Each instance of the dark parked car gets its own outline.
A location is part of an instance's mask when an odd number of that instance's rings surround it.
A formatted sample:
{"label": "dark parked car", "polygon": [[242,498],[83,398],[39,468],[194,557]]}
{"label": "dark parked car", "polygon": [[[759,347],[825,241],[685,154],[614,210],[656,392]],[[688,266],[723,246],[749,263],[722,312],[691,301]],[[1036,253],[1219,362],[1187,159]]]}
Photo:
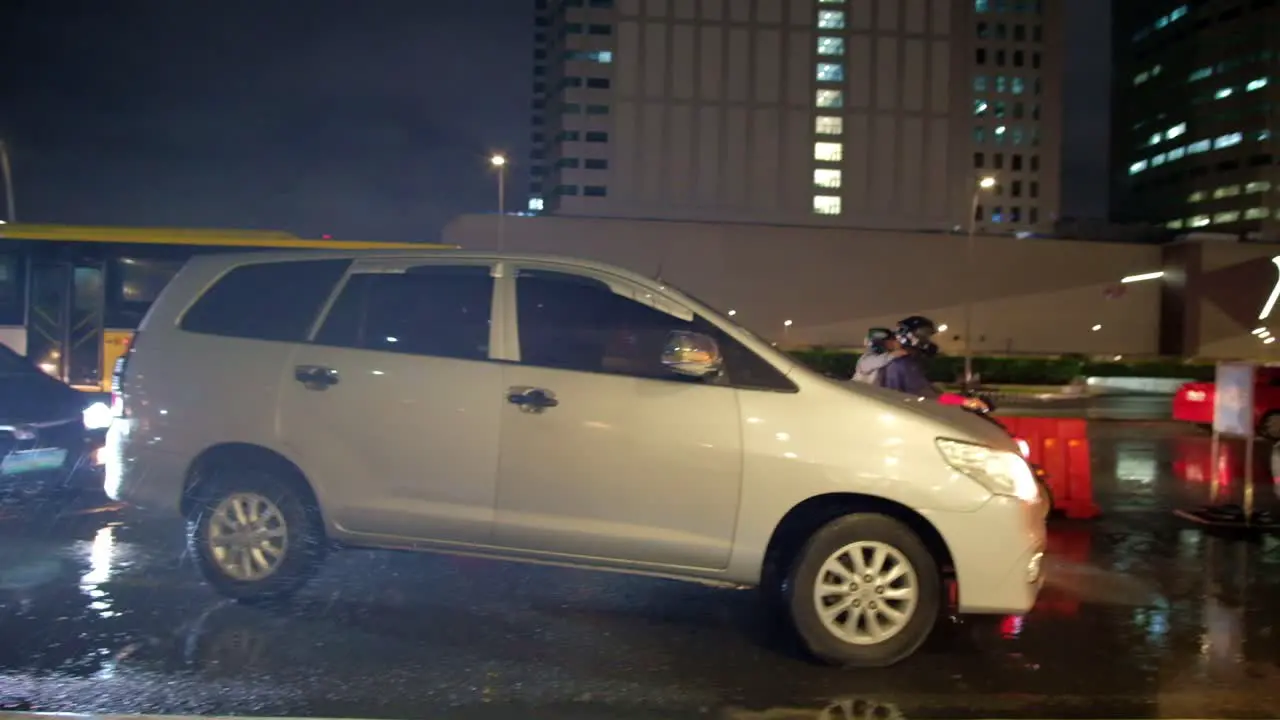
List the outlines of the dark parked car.
{"label": "dark parked car", "polygon": [[27,359],[0,343],[0,496],[27,495],[34,493],[56,493],[60,491],[102,488],[100,453],[111,417],[110,409],[100,396],[78,391],[43,372]]}

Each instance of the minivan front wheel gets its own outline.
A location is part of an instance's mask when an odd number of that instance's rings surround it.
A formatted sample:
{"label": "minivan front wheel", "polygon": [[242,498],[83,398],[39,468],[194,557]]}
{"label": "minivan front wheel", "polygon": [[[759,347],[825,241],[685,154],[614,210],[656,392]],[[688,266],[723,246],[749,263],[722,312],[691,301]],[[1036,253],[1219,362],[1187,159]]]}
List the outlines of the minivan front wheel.
{"label": "minivan front wheel", "polygon": [[210,479],[203,495],[202,508],[192,527],[190,539],[204,577],[220,594],[244,602],[275,600],[292,594],[313,575],[323,557],[324,540],[320,524],[294,486],[269,472],[247,468],[233,475],[222,469]]}
{"label": "minivan front wheel", "polygon": [[811,537],[794,564],[788,589],[788,608],[797,631],[811,653],[826,662],[853,667],[882,667],[892,665],[912,654],[926,640],[935,623],[940,609],[941,585],[937,562],[912,529],[894,519],[880,514],[852,514],[826,524]]}

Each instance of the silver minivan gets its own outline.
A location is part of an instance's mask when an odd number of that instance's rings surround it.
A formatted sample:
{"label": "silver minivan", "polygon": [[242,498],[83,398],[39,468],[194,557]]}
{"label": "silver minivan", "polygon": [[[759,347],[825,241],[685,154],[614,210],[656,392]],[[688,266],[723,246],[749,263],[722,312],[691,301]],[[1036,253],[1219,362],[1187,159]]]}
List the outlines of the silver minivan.
{"label": "silver minivan", "polygon": [[819,659],[852,666],[888,666],[915,652],[943,613],[1008,614],[1031,610],[1040,588],[1046,509],[1030,469],[1005,432],[961,410],[880,389],[835,382],[807,369],[715,311],[669,285],[614,267],[576,259],[455,251],[206,255],[190,261],[154,303],[117,372],[116,414],[106,450],[106,492],[142,509],[187,519],[202,573],[220,593],[246,602],[281,598],[299,589],[335,547],[414,549],[639,574],[734,587],[759,587]]}

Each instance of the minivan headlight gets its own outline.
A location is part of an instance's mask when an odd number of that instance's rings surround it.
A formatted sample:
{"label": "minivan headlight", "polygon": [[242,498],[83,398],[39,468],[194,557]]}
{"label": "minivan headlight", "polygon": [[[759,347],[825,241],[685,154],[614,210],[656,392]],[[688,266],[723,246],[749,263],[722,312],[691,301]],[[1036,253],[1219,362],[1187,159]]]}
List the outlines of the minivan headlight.
{"label": "minivan headlight", "polygon": [[976,481],[995,494],[1010,496],[1029,502],[1036,500],[1039,495],[1039,489],[1031,469],[1026,460],[1016,453],[971,443],[939,438],[936,443],[944,459],[952,468]]}

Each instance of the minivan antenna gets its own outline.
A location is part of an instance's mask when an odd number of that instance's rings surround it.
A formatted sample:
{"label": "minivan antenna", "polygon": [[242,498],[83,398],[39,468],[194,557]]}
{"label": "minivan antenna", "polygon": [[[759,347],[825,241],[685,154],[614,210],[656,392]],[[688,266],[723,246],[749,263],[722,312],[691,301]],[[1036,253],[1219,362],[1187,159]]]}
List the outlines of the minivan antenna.
{"label": "minivan antenna", "polygon": [[667,255],[670,248],[671,237],[669,235],[663,239],[661,248],[654,276],[654,280],[661,284],[663,281],[662,275]]}

